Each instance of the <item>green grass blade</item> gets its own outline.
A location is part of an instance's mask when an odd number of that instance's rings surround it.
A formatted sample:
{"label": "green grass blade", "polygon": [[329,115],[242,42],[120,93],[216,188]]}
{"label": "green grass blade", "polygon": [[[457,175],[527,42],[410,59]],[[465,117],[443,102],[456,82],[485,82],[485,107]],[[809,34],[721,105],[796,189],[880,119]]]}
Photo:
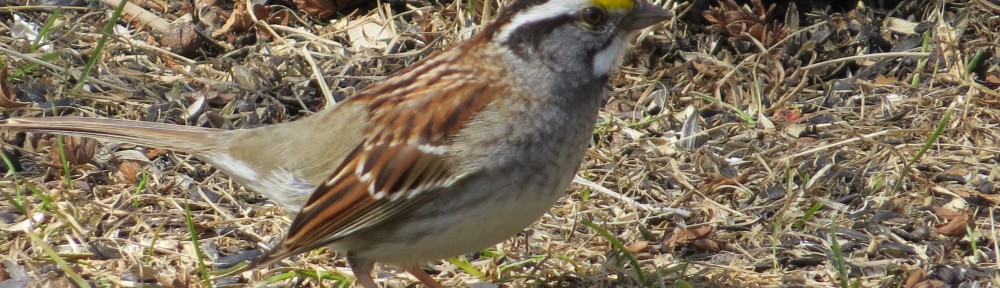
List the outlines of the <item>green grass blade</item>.
{"label": "green grass blade", "polygon": [[185,213],[185,219],[190,235],[191,240],[193,244],[198,264],[199,273],[201,274],[203,283],[207,287],[212,287],[211,282],[210,274],[204,262],[203,253],[201,249],[198,235],[191,213],[189,202],[186,199],[184,203]]}
{"label": "green grass blade", "polygon": [[978,66],[982,59],[984,55],[984,49],[979,49],[973,57],[967,64],[961,79],[965,80],[969,80],[969,75],[971,75],[973,69]]}
{"label": "green grass blade", "polygon": [[33,52],[37,51],[40,47],[42,42],[49,39],[56,20],[60,17],[63,12],[63,7],[56,7],[52,15],[49,16],[40,28],[37,36],[31,44],[29,51]]}
{"label": "green grass blade", "polygon": [[837,221],[837,216],[835,213],[832,218],[829,230],[829,240],[831,243],[831,249],[834,255],[835,264],[834,265],[838,271],[841,288],[850,288],[849,283],[850,282],[848,270],[841,246],[836,238],[836,234],[835,230]]}
{"label": "green grass blade", "polygon": [[625,256],[636,272],[636,276],[641,284],[646,284],[646,278],[636,257],[627,251],[628,250],[618,238],[613,235],[607,230],[600,226],[588,220],[585,219],[580,222],[596,231],[612,244],[613,247],[621,252]]}
{"label": "green grass blade", "polygon": [[144,190],[148,182],[148,176],[146,172],[144,171],[139,171],[140,180],[137,184],[137,186],[136,190],[134,194],[133,202],[133,206],[135,207],[139,207],[138,197],[137,196],[141,194]]}
{"label": "green grass blade", "polygon": [[[920,71],[922,71],[926,65],[928,57],[922,57],[917,61],[917,65],[913,73],[913,77],[910,84],[916,87],[920,82]],[[932,29],[928,29],[923,35],[923,40],[921,48],[921,52],[928,52],[930,48],[929,49],[930,42],[932,38]]]}
{"label": "green grass blade", "polygon": [[448,262],[459,267],[461,269],[467,273],[481,280],[485,281],[485,275],[480,271],[473,266],[464,256],[462,256],[455,258],[457,257],[448,258],[447,261]]}
{"label": "green grass blade", "polygon": [[[9,81],[15,79],[22,77],[31,71],[35,69],[41,65],[31,62],[15,70],[7,76],[5,80]],[[57,59],[62,55],[63,51],[53,51],[53,52],[45,54],[39,57],[39,60],[46,62],[51,62]]]}
{"label": "green grass blade", "polygon": [[71,90],[73,94],[80,89],[86,81],[85,81],[100,57],[103,50],[106,45],[108,40],[114,32],[114,26],[120,18],[123,10],[128,1],[121,1],[115,9],[111,18],[105,25],[103,29],[102,36],[96,44],[94,50],[89,58],[87,63],[76,84]]}
{"label": "green grass blade", "polygon": [[26,229],[24,232],[29,236],[33,244],[41,248],[46,255],[50,257],[56,265],[58,267],[79,287],[84,287],[88,288],[92,286],[69,266],[67,262],[49,245],[30,229]]}
{"label": "green grass blade", "polygon": [[271,284],[296,277],[304,277],[322,280],[333,280],[339,282],[341,287],[345,287],[350,283],[349,278],[339,274],[322,271],[320,272],[309,270],[294,270],[272,276],[265,279],[255,287],[270,287]]}
{"label": "green grass blade", "polygon": [[8,158],[6,154],[0,151],[0,157],[8,169],[8,172],[12,179],[15,189],[14,195],[10,195],[5,191],[0,190],[0,191],[8,201],[12,203],[19,212],[23,215],[30,215],[27,210],[24,206],[24,200],[21,194],[21,190],[19,178],[18,178],[14,168],[13,162]]}
{"label": "green grass blade", "polygon": [[949,107],[942,118],[938,123],[935,129],[930,136],[910,161],[905,164],[900,173],[900,179],[894,184],[890,195],[895,195],[908,175],[910,169],[938,140],[947,126],[954,112],[954,107]]}
{"label": "green grass blade", "polygon": [[823,207],[823,203],[818,201],[812,205],[804,214],[801,218],[793,224],[793,227],[797,229],[803,227],[806,222],[807,222]]}
{"label": "green grass blade", "polygon": [[64,180],[66,181],[67,189],[73,189],[72,176],[72,168],[71,168],[67,157],[66,148],[64,144],[64,140],[63,135],[57,135],[56,138],[57,146],[60,157],[60,164],[62,165],[63,171]]}

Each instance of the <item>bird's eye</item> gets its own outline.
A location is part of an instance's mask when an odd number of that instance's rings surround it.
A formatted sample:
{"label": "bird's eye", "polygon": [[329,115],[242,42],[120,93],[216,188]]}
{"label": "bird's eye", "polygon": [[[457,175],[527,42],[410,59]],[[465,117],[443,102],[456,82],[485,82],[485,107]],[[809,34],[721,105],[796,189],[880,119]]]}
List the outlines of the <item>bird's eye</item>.
{"label": "bird's eye", "polygon": [[593,25],[597,25],[601,24],[606,20],[607,16],[605,10],[598,7],[589,7],[584,9],[580,12],[580,16],[581,20],[588,24]]}

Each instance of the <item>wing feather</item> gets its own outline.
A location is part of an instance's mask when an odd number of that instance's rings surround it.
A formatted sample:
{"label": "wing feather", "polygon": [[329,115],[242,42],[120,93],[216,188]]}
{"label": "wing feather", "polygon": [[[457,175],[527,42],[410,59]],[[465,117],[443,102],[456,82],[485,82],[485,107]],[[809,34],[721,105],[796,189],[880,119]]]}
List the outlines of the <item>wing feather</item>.
{"label": "wing feather", "polygon": [[[447,161],[448,139],[456,135],[475,114],[485,108],[499,92],[494,81],[470,72],[442,69],[436,75],[426,73],[389,81],[366,91],[376,91],[368,94],[363,93],[347,101],[366,101],[371,115],[365,129],[366,139],[348,154],[334,174],[319,186],[293,221],[286,236],[270,251],[256,260],[249,267],[268,264],[286,257],[324,246],[379,224],[421,203],[435,193],[472,173],[468,171],[457,171]],[[384,90],[384,85],[407,85],[406,95],[384,94],[372,94]],[[449,81],[436,81],[443,77],[449,77]],[[455,81],[464,81],[463,85],[454,85]],[[398,123],[405,119],[408,123]]]}

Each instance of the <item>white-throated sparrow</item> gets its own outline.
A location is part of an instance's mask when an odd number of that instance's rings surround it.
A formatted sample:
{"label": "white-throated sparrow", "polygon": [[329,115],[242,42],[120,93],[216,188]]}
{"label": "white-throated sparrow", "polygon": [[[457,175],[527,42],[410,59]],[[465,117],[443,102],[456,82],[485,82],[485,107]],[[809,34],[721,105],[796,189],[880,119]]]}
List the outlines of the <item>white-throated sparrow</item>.
{"label": "white-throated sparrow", "polygon": [[469,40],[431,56],[362,91],[333,108],[297,121],[248,130],[223,130],[132,121],[85,118],[11,118],[2,127],[102,138],[189,152],[231,176],[233,180],[276,201],[289,210],[298,211],[285,237],[250,266],[263,265],[326,245],[344,253],[361,286],[376,287],[370,273],[376,261],[400,265],[430,287],[437,284],[416,265],[481,249],[516,234],[543,215],[568,187],[588,145],[609,74],[616,70],[629,33],[667,19],[669,13],[643,0],[515,0],[492,22]]}

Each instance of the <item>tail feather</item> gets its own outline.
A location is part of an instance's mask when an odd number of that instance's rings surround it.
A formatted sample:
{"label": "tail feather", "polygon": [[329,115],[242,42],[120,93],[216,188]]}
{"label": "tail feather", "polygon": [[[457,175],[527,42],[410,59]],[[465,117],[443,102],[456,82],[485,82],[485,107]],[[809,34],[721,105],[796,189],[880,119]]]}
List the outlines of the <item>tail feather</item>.
{"label": "tail feather", "polygon": [[158,123],[129,120],[105,119],[82,117],[27,117],[25,118],[11,118],[0,122],[0,127],[15,130],[41,132],[65,135],[86,137],[130,143],[144,146],[157,147],[203,155],[225,146],[221,142],[227,133],[222,130],[188,126]]}

